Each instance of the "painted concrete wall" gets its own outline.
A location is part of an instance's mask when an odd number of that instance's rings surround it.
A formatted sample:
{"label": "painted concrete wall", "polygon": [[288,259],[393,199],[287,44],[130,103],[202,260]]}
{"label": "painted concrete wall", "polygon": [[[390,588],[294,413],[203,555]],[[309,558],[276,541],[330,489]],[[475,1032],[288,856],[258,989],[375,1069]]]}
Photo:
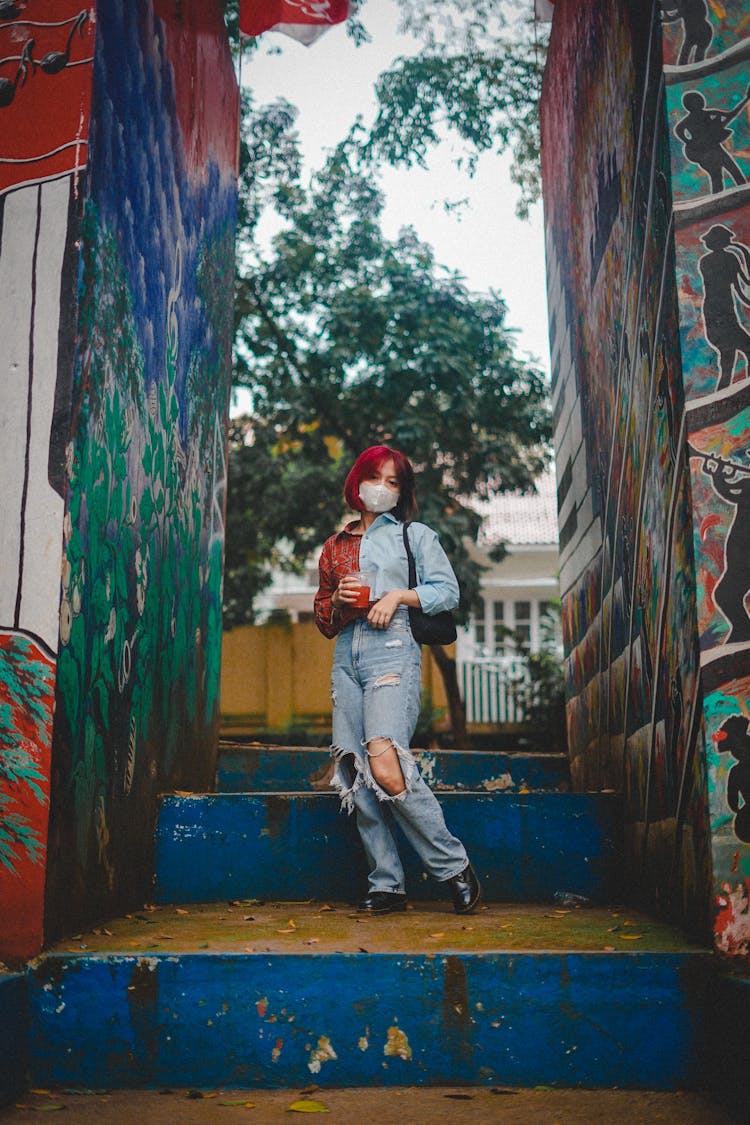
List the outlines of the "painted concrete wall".
{"label": "painted concrete wall", "polygon": [[[36,839],[14,839],[16,873],[2,869],[0,899],[17,903],[15,932],[7,910],[0,919],[0,954],[31,955],[42,941],[42,888],[46,879],[46,938],[143,899],[147,892],[156,793],[162,788],[205,784],[212,774],[218,718],[222,544],[236,180],[237,92],[219,4],[191,0],[100,0],[96,7],[31,0],[19,17],[0,22],[0,35],[19,60],[0,69],[0,115],[17,114],[15,133],[0,132],[0,158],[25,181],[3,184],[0,276],[5,280],[0,330],[18,343],[6,362],[21,387],[3,422],[3,524],[21,532],[4,537],[0,589],[3,660],[0,682],[4,742],[14,748],[24,773],[3,789],[36,832]],[[67,24],[35,34],[30,48],[30,19]],[[40,63],[14,84],[25,51]],[[66,151],[70,167],[51,166],[44,152]],[[44,853],[48,790],[50,802],[48,861]],[[33,142],[40,149],[35,164],[22,147]]]}
{"label": "painted concrete wall", "polygon": [[631,897],[677,918],[697,933],[708,933],[710,924],[710,838],[707,814],[704,726],[699,673],[699,617],[687,415],[682,371],[681,316],[677,290],[683,276],[675,255],[670,156],[659,5],[644,0],[620,0],[603,6],[594,0],[558,0],[542,102],[543,164],[559,506],[564,639],[567,658],[568,721],[572,776],[577,788],[622,788],[625,797],[626,881]]}
{"label": "painted concrete wall", "polygon": [[750,617],[747,596],[750,591],[750,184],[750,115],[748,108],[750,29],[747,3],[693,5],[694,13],[670,0],[664,0],[664,75],[670,142],[679,319],[685,401],[684,438],[690,470],[698,622],[716,913],[714,927],[717,948],[728,954],[750,957]]}
{"label": "painted concrete wall", "polygon": [[78,251],[75,244],[87,159],[95,29],[94,8],[73,0],[38,0],[23,17],[3,16],[0,26],[0,375],[2,390],[0,425],[0,685],[0,957],[23,957],[39,950],[42,938],[50,769],[59,624],[61,557],[66,487],[65,459],[75,325],[75,298]]}

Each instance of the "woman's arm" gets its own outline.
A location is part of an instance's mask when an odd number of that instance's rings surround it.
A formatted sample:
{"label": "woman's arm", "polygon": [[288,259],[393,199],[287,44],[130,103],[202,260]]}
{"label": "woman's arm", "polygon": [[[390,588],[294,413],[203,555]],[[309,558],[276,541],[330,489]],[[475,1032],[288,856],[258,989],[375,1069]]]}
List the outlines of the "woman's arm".
{"label": "woman's arm", "polygon": [[460,593],[456,576],[436,533],[425,525],[420,525],[420,535],[409,539],[415,557],[417,584],[415,590],[422,608],[426,614],[432,615],[445,610],[453,610],[458,606]]}
{"label": "woman's arm", "polygon": [[338,633],[340,626],[339,614],[332,600],[338,585],[332,561],[329,543],[327,541],[321,553],[318,566],[319,572],[319,586],[314,601],[314,620],[317,627],[325,637],[332,638]]}

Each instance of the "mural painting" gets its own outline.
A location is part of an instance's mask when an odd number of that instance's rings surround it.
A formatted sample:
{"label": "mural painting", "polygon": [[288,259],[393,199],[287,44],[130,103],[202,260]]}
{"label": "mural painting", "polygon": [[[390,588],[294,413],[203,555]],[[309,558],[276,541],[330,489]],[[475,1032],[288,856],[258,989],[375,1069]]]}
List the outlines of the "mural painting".
{"label": "mural painting", "polygon": [[217,730],[221,627],[221,586],[226,466],[224,435],[229,393],[238,98],[219,4],[99,0],[88,179],[82,222],[82,253],[67,484],[56,710],[52,759],[52,798],[46,928],[49,937],[147,898],[154,824],[157,794],[167,788],[207,788],[211,782]]}
{"label": "mural painting", "polygon": [[[577,788],[622,788],[626,811],[626,876],[632,898],[680,920],[701,935],[707,933],[710,871],[690,488],[674,254],[671,174],[658,9],[643,0],[622,0],[609,6],[558,2],[542,101],[543,173],[546,217],[561,536],[561,577],[568,688],[568,719],[572,774]],[[690,19],[690,58],[702,51],[705,34]]]}
{"label": "mural painting", "polygon": [[238,99],[220,3],[194,0],[80,3],[62,0],[0,4],[0,315],[4,409],[0,420],[3,536],[0,542],[0,902],[0,958],[35,956],[43,941],[146,898],[156,794],[163,788],[207,785],[215,752],[221,635],[220,612],[226,465],[224,436],[229,394]]}
{"label": "mural painting", "polygon": [[67,429],[75,316],[76,239],[86,164],[95,23],[91,6],[70,0],[29,0],[24,5],[0,5],[0,324],[3,409],[0,419],[0,457],[4,485],[0,495],[0,721],[0,901],[0,958],[19,959],[34,955],[41,946],[51,750],[58,629]]}
{"label": "mural painting", "polygon": [[[681,337],[686,401],[686,432],[691,478],[693,533],[697,580],[697,605],[705,720],[716,917],[714,927],[717,949],[736,956],[750,957],[750,845],[747,741],[750,718],[750,619],[748,563],[750,556],[750,183],[750,122],[747,60],[750,55],[750,32],[745,5],[701,4],[705,47],[700,55],[686,53],[683,42],[691,34],[685,20],[665,24],[664,54],[675,205],[675,234]],[[664,0],[665,20],[672,7]]]}

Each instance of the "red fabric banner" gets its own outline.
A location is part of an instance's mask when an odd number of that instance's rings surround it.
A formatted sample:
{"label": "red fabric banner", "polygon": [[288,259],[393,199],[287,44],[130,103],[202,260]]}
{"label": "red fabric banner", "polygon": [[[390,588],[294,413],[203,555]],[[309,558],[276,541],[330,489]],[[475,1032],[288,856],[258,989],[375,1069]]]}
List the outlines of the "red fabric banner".
{"label": "red fabric banner", "polygon": [[240,0],[240,30],[243,35],[255,37],[270,29],[286,33],[307,43],[311,42],[331,25],[345,21],[350,16],[350,0]]}

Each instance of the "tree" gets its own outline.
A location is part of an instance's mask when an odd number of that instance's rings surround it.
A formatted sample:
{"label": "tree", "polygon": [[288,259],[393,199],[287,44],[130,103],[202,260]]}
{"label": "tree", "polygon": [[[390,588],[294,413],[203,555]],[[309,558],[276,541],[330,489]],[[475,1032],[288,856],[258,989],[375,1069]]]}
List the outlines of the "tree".
{"label": "tree", "polygon": [[[498,490],[528,487],[544,465],[549,427],[545,383],[540,371],[516,358],[500,295],[470,293],[458,274],[439,267],[430,248],[408,227],[394,240],[385,239],[380,223],[383,200],[370,167],[364,164],[356,135],[339,145],[307,188],[295,176],[293,124],[290,120],[271,143],[275,153],[287,151],[286,176],[271,177],[273,202],[285,224],[265,253],[254,238],[258,194],[267,190],[262,174],[246,182],[243,239],[237,295],[238,320],[236,382],[251,388],[253,403],[252,440],[232,443],[227,547],[228,607],[237,617],[233,591],[241,580],[243,552],[251,584],[258,579],[258,559],[293,566],[342,519],[342,481],[356,455],[367,446],[383,442],[405,450],[416,466],[422,519],[437,529],[463,588],[459,617],[463,621],[478,597],[479,569],[467,552],[466,542],[475,538],[480,521],[470,502]],[[447,687],[456,741],[464,731],[454,663],[439,650],[435,653]],[[248,123],[256,145],[280,127],[263,112]],[[257,518],[241,520],[246,534],[237,538],[233,520],[257,506]],[[254,167],[268,166],[262,154]],[[242,490],[252,482],[253,496]]]}
{"label": "tree", "polygon": [[[547,27],[535,23],[531,11],[510,0],[420,0],[400,0],[402,32],[416,37],[422,47],[415,55],[398,57],[378,81],[376,91],[378,110],[374,121],[358,139],[363,153],[376,167],[380,160],[395,166],[426,165],[430,149],[451,135],[462,141],[463,149],[458,158],[471,176],[482,152],[512,152],[511,176],[521,191],[516,209],[521,217],[527,217],[532,204],[540,199],[540,138],[538,104],[548,39]],[[357,44],[368,41],[367,22],[372,0],[360,0],[356,15],[347,22],[347,33]],[[225,0],[226,21],[234,46],[239,51],[238,0]],[[252,51],[256,41],[250,41],[244,49]]]}
{"label": "tree", "polygon": [[451,133],[464,144],[459,160],[471,175],[482,152],[512,152],[511,177],[520,189],[517,212],[527,218],[531,205],[541,197],[540,138],[538,107],[548,35],[516,4],[494,0],[474,0],[470,5],[458,0],[401,0],[402,30],[418,37],[423,47],[415,56],[399,57],[377,82],[378,111],[364,146],[368,155],[396,166],[426,165],[429,151]]}

